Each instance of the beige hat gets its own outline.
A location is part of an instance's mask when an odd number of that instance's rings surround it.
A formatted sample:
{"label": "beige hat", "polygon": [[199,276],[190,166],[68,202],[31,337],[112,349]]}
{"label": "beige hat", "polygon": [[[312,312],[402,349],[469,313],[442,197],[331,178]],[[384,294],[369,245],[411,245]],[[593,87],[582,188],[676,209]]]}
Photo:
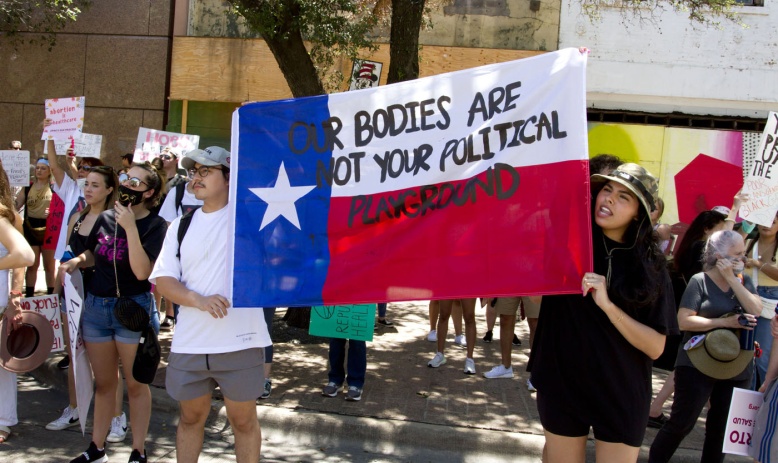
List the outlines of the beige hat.
{"label": "beige hat", "polygon": [[731,379],[744,371],[748,365],[754,358],[753,346],[750,350],[741,349],[739,335],[741,330],[733,330],[722,328],[707,332],[703,341],[687,351],[689,358],[694,366],[702,373],[712,378],[722,380]]}

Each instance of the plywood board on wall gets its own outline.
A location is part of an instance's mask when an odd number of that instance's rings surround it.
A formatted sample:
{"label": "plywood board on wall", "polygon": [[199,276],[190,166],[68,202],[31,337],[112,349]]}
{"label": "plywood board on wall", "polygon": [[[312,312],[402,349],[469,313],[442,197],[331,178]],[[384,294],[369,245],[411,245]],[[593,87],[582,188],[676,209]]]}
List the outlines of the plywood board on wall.
{"label": "plywood board on wall", "polygon": [[[237,102],[250,101],[264,101],[291,98],[292,94],[272,54],[262,39],[237,39],[202,37],[175,37],[174,41],[170,93],[170,98],[180,100]],[[544,52],[534,51],[430,46],[424,46],[420,54],[420,73],[422,77],[534,56]],[[366,54],[360,58],[381,62],[385,65],[379,82],[385,86],[389,65],[389,45],[381,45],[375,52]],[[341,62],[339,67],[346,76],[351,70],[351,62]]]}

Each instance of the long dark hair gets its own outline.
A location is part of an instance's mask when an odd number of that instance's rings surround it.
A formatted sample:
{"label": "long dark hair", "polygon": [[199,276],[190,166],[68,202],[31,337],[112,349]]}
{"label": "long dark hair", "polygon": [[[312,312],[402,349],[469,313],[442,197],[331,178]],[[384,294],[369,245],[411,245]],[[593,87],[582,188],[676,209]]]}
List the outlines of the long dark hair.
{"label": "long dark hair", "polygon": [[[756,243],[758,242],[759,237],[758,235],[756,239],[748,240],[746,251],[746,256],[751,254]],[[776,234],[775,239],[773,253],[771,258],[771,262],[776,263],[776,255],[778,252],[778,234]],[[758,226],[757,231],[758,233]]]}
{"label": "long dark hair", "polygon": [[[96,173],[102,176],[107,188],[112,188],[112,192],[105,198],[104,203],[103,211],[111,209],[116,201],[118,194],[118,183],[119,185],[118,177],[113,167],[101,165],[102,166],[93,167],[90,171],[90,173]],[[80,214],[81,217],[85,216],[91,209],[91,205],[87,204]]]}
{"label": "long dark hair", "polygon": [[[623,237],[624,247],[615,249],[614,251],[629,253],[627,259],[633,263],[629,270],[624,272],[624,278],[614,279],[613,284],[609,289],[608,294],[615,304],[621,307],[632,307],[639,309],[652,305],[661,295],[660,289],[665,288],[666,276],[666,259],[659,249],[648,213],[639,201],[638,214],[635,220],[631,221]],[[603,233],[601,228],[595,224],[596,235]],[[592,214],[594,215],[595,201],[592,200]],[[594,192],[595,200],[601,187]]]}
{"label": "long dark hair", "polygon": [[684,273],[690,273],[690,269],[702,263],[695,261],[695,256],[691,251],[693,245],[698,242],[703,240],[707,231],[713,228],[725,220],[726,216],[722,213],[715,211],[703,211],[693,220],[686,232],[675,253],[673,265],[675,270]]}

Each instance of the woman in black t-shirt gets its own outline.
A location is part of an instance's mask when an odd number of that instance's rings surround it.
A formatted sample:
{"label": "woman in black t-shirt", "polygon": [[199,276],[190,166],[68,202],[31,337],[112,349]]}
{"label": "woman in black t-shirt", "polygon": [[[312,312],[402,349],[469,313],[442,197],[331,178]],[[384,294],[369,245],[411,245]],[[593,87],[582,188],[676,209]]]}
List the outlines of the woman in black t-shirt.
{"label": "woman in black t-shirt", "polygon": [[69,273],[77,268],[94,266],[95,271],[88,285],[81,325],[81,331],[95,376],[95,400],[92,441],[88,449],[70,463],[79,463],[99,460],[105,456],[104,442],[109,430],[115,407],[115,392],[117,385],[117,361],[121,359],[129,397],[131,426],[133,430],[133,451],[131,457],[145,462],[145,441],[151,412],[151,397],[148,385],[139,383],[133,378],[132,367],[141,333],[132,331],[122,325],[112,312],[117,301],[117,285],[122,297],[130,297],[152,315],[154,302],[148,278],[164,241],[167,223],[149,210],[158,203],[164,187],[159,174],[151,165],[136,165],[120,178],[119,195],[113,209],[105,211],[98,217],[86,242],[86,251],[62,265],[61,270]]}
{"label": "woman in black t-shirt", "polygon": [[649,216],[657,197],[656,179],[637,164],[624,164],[608,175],[592,175],[594,201],[592,234],[594,272],[585,273],[581,283],[583,295],[544,296],[529,365],[532,383],[538,391],[537,404],[546,439],[545,462],[584,462],[588,433],[593,427],[598,461],[636,461],[645,430],[651,393],[651,364],[663,351],[666,334],[678,333],[672,292],[664,257],[656,246]]}

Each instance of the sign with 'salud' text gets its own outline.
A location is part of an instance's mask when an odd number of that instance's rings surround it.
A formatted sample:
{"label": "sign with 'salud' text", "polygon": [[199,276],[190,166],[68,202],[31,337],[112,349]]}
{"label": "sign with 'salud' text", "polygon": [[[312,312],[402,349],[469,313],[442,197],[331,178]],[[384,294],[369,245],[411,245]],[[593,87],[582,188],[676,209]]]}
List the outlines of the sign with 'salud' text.
{"label": "sign with 'salud' text", "polygon": [[21,186],[25,187],[30,185],[30,152],[19,150],[0,150],[0,161],[2,161],[2,166],[6,173],[9,179],[10,186]]}
{"label": "sign with 'salud' text", "polygon": [[83,130],[85,107],[85,97],[77,97],[50,99],[45,100],[45,117],[51,120],[51,124],[45,127],[42,136],[41,140],[48,140],[67,139],[81,134]]}
{"label": "sign with 'salud' text", "polygon": [[723,453],[727,453],[739,455],[748,456],[748,447],[751,443],[755,421],[757,413],[763,402],[763,394],[755,391],[737,388],[734,388],[728,417],[723,445]]}
{"label": "sign with 'salud' text", "polygon": [[744,183],[743,192],[749,194],[749,201],[741,205],[739,215],[750,222],[765,226],[771,226],[778,210],[778,169],[775,165],[778,161],[778,113],[770,112],[755,158]]}
{"label": "sign with 'salud' text", "polygon": [[247,104],[233,112],[230,207],[235,218],[233,260],[233,303],[236,307],[313,306],[471,297],[571,293],[579,292],[581,276],[591,268],[591,220],[585,94],[586,55],[574,48],[528,58],[383,86],[316,97]]}

